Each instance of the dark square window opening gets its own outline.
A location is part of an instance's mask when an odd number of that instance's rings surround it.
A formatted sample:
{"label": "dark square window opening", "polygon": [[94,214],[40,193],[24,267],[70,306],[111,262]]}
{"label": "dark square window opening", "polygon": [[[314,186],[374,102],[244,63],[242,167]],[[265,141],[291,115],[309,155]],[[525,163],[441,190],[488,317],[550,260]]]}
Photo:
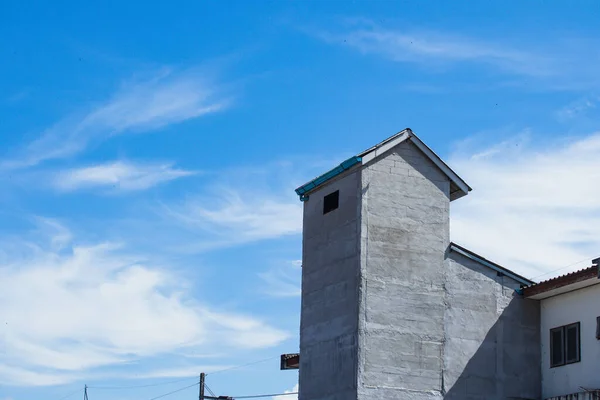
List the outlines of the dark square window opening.
{"label": "dark square window opening", "polygon": [[580,362],[580,322],[575,323],[555,328],[550,330],[550,366],[555,367]]}
{"label": "dark square window opening", "polygon": [[326,214],[338,208],[339,206],[339,190],[336,191],[329,194],[324,197],[323,208],[323,214]]}

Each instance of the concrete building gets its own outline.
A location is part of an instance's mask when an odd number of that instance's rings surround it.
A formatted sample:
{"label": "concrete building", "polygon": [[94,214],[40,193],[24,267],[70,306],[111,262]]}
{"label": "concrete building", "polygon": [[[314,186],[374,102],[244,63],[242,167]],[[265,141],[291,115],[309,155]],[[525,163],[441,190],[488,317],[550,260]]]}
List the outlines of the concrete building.
{"label": "concrete building", "polygon": [[406,129],[348,160],[296,190],[304,202],[302,296],[299,376],[300,400],[479,399],[541,399],[540,336],[540,301],[520,295],[517,291],[534,283],[452,242],[449,237],[449,203],[468,194],[471,188],[410,130]]}
{"label": "concrete building", "polygon": [[598,260],[594,260],[595,264],[589,268],[532,285],[523,289],[524,298],[540,301],[540,332],[542,384],[542,398],[555,400],[570,399],[600,399],[600,306],[600,283],[598,272]]}

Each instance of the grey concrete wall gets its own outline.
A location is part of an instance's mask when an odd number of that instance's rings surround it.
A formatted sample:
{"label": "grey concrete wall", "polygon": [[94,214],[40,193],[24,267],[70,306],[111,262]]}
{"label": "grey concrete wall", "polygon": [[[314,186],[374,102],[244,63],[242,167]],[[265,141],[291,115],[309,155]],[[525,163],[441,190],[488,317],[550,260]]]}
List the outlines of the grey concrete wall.
{"label": "grey concrete wall", "polygon": [[[356,399],[357,341],[359,256],[360,171],[355,171],[310,194],[309,200],[304,203],[302,283],[302,306],[301,310],[299,394],[299,400],[347,400]],[[340,192],[339,208],[323,216],[323,197],[336,190]]]}
{"label": "grey concrete wall", "polygon": [[[368,165],[328,184],[311,195],[304,208],[302,299],[300,346],[300,400],[445,399],[538,399],[540,394],[539,339],[539,309],[537,303],[514,296],[517,282],[456,253],[449,253],[449,179],[410,142],[405,142]],[[322,214],[323,196],[340,189],[340,208],[326,215]]]}
{"label": "grey concrete wall", "polygon": [[538,301],[524,299],[515,293],[520,284],[507,276],[499,276],[497,272],[457,253],[449,252],[445,270],[446,310],[444,320],[445,339],[444,348],[444,398],[449,400],[528,399],[539,399],[541,395],[541,382],[539,333],[540,311]]}
{"label": "grey concrete wall", "polygon": [[403,142],[362,170],[361,267],[359,335],[359,376],[358,399],[433,399],[442,397],[442,381],[444,326],[444,256],[449,243],[449,179],[410,142]]}

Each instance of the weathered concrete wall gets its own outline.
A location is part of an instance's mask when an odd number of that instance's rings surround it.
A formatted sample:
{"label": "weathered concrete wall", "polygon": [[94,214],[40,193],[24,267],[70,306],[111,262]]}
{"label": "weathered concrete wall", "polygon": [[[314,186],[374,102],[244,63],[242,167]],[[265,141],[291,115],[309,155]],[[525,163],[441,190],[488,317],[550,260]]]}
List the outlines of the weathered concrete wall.
{"label": "weathered concrete wall", "polygon": [[359,399],[430,399],[442,397],[442,380],[444,325],[444,280],[443,269],[445,252],[449,244],[449,179],[410,142],[403,142],[362,170],[361,267],[359,335]]}
{"label": "weathered concrete wall", "polygon": [[499,276],[497,272],[455,252],[449,252],[445,270],[446,310],[444,320],[445,339],[444,350],[444,398],[450,400],[468,399],[472,400],[539,399],[541,390],[541,372],[539,366],[540,351],[539,342],[539,305],[537,301],[524,299],[515,293],[520,284],[507,276]]}
{"label": "weathered concrete wall", "polygon": [[[300,372],[299,376],[300,400],[347,400],[356,399],[358,292],[359,258],[360,171],[356,171],[310,194],[309,200],[304,203],[301,324],[300,339]],[[323,216],[323,197],[339,189],[339,208]]]}
{"label": "weathered concrete wall", "polygon": [[[300,400],[482,399],[540,399],[539,343],[539,304],[514,296],[518,283],[459,254],[449,253],[449,179],[410,142],[404,142],[370,164],[328,184],[310,196],[304,207],[302,308],[300,344]],[[323,196],[340,189],[340,208],[326,215],[322,214]]]}
{"label": "weathered concrete wall", "polygon": [[[580,392],[581,388],[594,389],[600,388],[600,374],[598,370],[600,366],[600,342],[596,337],[596,319],[600,314],[598,307],[600,300],[600,285],[594,285],[541,300],[541,344],[542,354],[541,361],[543,398],[546,398]],[[580,336],[581,362],[550,368],[550,329],[580,321]]]}

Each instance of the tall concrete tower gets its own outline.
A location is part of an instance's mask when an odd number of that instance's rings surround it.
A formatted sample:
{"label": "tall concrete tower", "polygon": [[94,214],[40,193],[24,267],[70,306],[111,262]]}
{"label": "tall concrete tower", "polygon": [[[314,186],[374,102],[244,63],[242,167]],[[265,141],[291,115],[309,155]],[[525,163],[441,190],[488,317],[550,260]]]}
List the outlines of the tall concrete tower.
{"label": "tall concrete tower", "polygon": [[[300,400],[333,400],[442,399],[446,393],[444,364],[453,362],[445,355],[447,300],[444,267],[449,249],[449,202],[468,194],[471,188],[410,130],[406,129],[343,163],[339,166],[295,190],[304,202],[302,294],[300,345]],[[497,318],[495,302],[493,318]],[[519,283],[511,281],[516,289]]]}

